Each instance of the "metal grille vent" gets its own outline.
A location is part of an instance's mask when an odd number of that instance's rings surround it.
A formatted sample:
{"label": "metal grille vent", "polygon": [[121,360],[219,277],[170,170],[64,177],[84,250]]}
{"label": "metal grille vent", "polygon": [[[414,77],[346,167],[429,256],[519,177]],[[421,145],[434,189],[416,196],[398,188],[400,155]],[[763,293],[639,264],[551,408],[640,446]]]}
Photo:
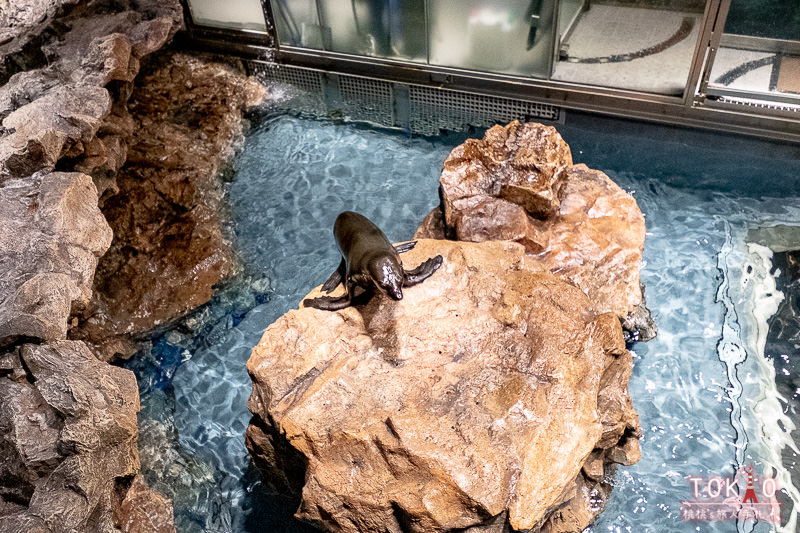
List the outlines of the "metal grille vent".
{"label": "metal grille vent", "polygon": [[250,61],[248,65],[250,72],[270,81],[288,84],[307,92],[317,95],[322,93],[323,83],[323,73],[315,70]]}
{"label": "metal grille vent", "polygon": [[312,98],[297,98],[289,92],[290,98],[282,102],[281,106],[318,115],[343,115],[354,121],[362,121],[386,127],[407,127],[415,134],[436,135],[442,130],[462,131],[472,127],[490,127],[498,123],[507,123],[513,120],[536,120],[559,121],[563,116],[559,107],[527,101],[424,86],[399,84],[344,74],[327,73],[300,67],[270,64],[258,61],[248,61],[249,71],[264,80],[289,84]]}
{"label": "metal grille vent", "polygon": [[392,85],[388,82],[351,76],[339,75],[339,82],[340,93],[345,113],[355,120],[369,122],[388,127],[394,126],[393,99]]}
{"label": "metal grille vent", "polygon": [[466,129],[471,126],[478,127],[489,127],[497,123],[506,123],[516,119],[521,120],[540,119],[552,121],[558,121],[560,117],[560,108],[548,105],[450,90],[419,86],[410,86],[410,127],[413,132],[429,135],[436,134],[442,129],[458,131]]}

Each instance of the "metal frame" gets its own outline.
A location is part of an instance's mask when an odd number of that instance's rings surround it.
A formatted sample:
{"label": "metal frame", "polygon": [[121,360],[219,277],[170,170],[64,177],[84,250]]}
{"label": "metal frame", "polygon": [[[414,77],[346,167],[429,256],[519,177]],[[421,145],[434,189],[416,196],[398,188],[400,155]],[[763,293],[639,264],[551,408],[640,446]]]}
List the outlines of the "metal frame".
{"label": "metal frame", "polygon": [[[484,95],[523,99],[572,109],[645,120],[746,134],[796,142],[800,142],[800,109],[795,112],[792,106],[745,105],[724,96],[743,97],[731,91],[709,91],[708,81],[715,56],[721,42],[724,24],[731,0],[708,0],[683,96],[671,96],[546,79],[482,72],[395,60],[284,46],[279,44],[275,28],[268,23],[268,33],[255,36],[239,31],[218,29],[195,25],[191,20],[186,0],[182,0],[191,46],[222,53],[235,53],[244,59],[261,60],[268,56],[278,64],[287,64],[334,73],[338,72],[384,80],[390,82],[433,86]],[[261,0],[268,21],[274,20],[268,0]],[[756,101],[766,100],[762,94],[747,94],[747,98]]]}
{"label": "metal frame", "polygon": [[770,39],[759,37],[731,34],[724,34],[721,41],[720,46],[734,48],[775,53],[779,53],[787,55],[800,55],[800,42],[780,39]]}

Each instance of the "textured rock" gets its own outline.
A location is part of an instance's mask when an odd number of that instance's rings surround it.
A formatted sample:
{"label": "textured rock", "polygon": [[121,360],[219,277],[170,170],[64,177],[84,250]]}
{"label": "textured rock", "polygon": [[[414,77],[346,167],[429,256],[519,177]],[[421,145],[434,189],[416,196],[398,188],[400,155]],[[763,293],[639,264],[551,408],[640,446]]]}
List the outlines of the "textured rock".
{"label": "textured rock", "polygon": [[100,86],[104,86],[112,81],[132,82],[139,70],[139,63],[132,55],[132,47],[130,41],[126,35],[121,33],[114,33],[94,38],[90,44],[88,52],[81,61],[82,72],[76,76],[84,80],[88,76],[91,83]]}
{"label": "textured rock", "polygon": [[89,302],[97,260],[109,247],[113,235],[97,205],[97,193],[90,177],[79,173],[53,173],[40,175],[28,180],[13,180],[0,189],[0,346],[21,338],[53,340],[66,338],[68,318],[73,307],[80,308]]}
{"label": "textured rock", "polygon": [[42,47],[57,35],[51,28],[51,19],[57,16],[79,2],[79,0],[16,0],[10,1],[4,0],[0,14],[0,87],[13,75],[18,72],[38,68],[48,62]]}
{"label": "textured rock", "polygon": [[[83,314],[79,328],[71,334],[92,343],[104,358],[120,355],[127,356],[135,349],[127,340],[129,335],[145,332],[174,319],[209,300],[215,284],[230,274],[233,268],[232,254],[223,236],[218,213],[222,196],[221,167],[233,154],[235,144],[242,136],[242,111],[265,97],[264,88],[229,65],[210,62],[181,54],[170,54],[156,59],[141,76],[131,100],[136,135],[127,142],[127,162],[117,174],[114,189],[118,194],[103,201],[103,210],[115,233],[114,243],[99,265],[95,282],[95,296],[89,311]],[[101,159],[110,154],[104,139]],[[117,161],[110,156],[112,168]]]}
{"label": "textured rock", "polygon": [[[39,531],[112,531],[112,511],[129,491],[120,483],[138,472],[139,464],[136,442],[137,430],[138,392],[135,377],[130,371],[108,365],[97,360],[82,342],[58,341],[47,345],[25,345],[0,357],[0,447],[3,459],[0,465],[0,528],[0,532]],[[135,493],[126,499],[130,515],[145,513],[153,517],[159,508]],[[172,517],[164,516],[161,520],[167,522]]]}
{"label": "textured rock", "polygon": [[102,118],[109,112],[111,103],[108,93],[105,89],[84,85],[57,85],[29,103],[10,112],[2,122],[3,128],[14,133],[0,138],[0,186],[7,179],[27,176],[39,170],[52,170],[60,157],[75,151],[82,151],[83,143],[89,142],[97,132]]}
{"label": "textured rock", "polygon": [[[137,388],[132,374],[99,362],[83,344],[65,341],[70,313],[82,312],[90,301],[97,258],[109,248],[112,233],[98,207],[98,192],[116,191],[114,176],[127,157],[127,140],[135,128],[126,106],[141,59],[167,43],[182,23],[182,10],[178,0],[24,0],[0,5],[0,346],[10,353],[0,354],[0,532],[106,531],[175,531],[169,501],[143,488],[133,477],[139,469],[136,435]],[[33,341],[51,342],[46,345],[21,344]],[[53,171],[77,169],[80,173]]]}
{"label": "textured rock", "polygon": [[52,170],[60,157],[79,158],[95,136],[102,120],[110,113],[112,100],[123,105],[114,110],[117,115],[125,115],[124,105],[140,66],[140,59],[163,46],[183,23],[180,2],[149,0],[123,1],[108,5],[101,1],[18,1],[10,10],[0,9],[0,40],[0,118],[0,187],[6,179],[25,177],[39,170]]}
{"label": "textured rock", "polygon": [[469,243],[423,240],[402,259],[412,265],[439,252],[445,258],[442,268],[420,285],[408,289],[400,302],[376,297],[363,306],[330,313],[306,307],[289,312],[268,327],[247,364],[254,384],[249,406],[254,415],[246,440],[258,462],[268,463],[287,441],[303,458],[288,456],[286,466],[308,465],[305,475],[289,471],[284,481],[305,479],[298,516],[334,531],[405,531],[502,530],[505,521],[515,530],[580,531],[601,508],[610,488],[583,474],[585,465],[596,476],[597,463],[613,469],[608,453],[626,446],[625,462],[634,460],[640,429],[626,388],[633,362],[624,345],[620,323],[614,314],[592,312],[592,303],[582,291],[547,272],[519,244],[508,242]]}
{"label": "textured rock", "polygon": [[148,489],[142,475],[137,475],[131,484],[114,517],[114,523],[122,533],[172,533],[176,531],[174,520],[174,515],[171,501],[158,493]]}
{"label": "textured rock", "polygon": [[571,151],[554,128],[537,124],[521,124],[515,121],[505,127],[496,126],[487,131],[483,139],[470,139],[453,150],[445,162],[441,179],[443,211],[448,228],[455,227],[462,211],[489,197],[498,197],[523,207],[527,213],[538,218],[549,218],[559,209],[558,189],[566,170],[572,166]]}
{"label": "textured rock", "polygon": [[[264,88],[233,67],[180,55],[155,58],[130,103],[142,59],[166,45],[183,22],[182,8],[178,0],[60,1],[38,2],[23,2],[0,14],[10,25],[0,44],[10,55],[0,68],[0,80],[9,82],[0,88],[0,187],[15,180],[32,180],[31,174],[71,168],[92,176],[117,238],[101,269],[98,286],[107,292],[94,301],[90,311],[84,310],[87,293],[81,286],[81,305],[74,306],[75,290],[58,270],[35,278],[24,289],[25,301],[39,298],[43,314],[59,316],[57,325],[32,323],[18,308],[8,312],[31,329],[47,331],[38,338],[63,338],[62,314],[78,311],[82,328],[71,336],[82,340],[96,334],[100,354],[130,353],[129,334],[145,332],[209,300],[212,286],[231,272],[231,253],[222,237],[217,211],[221,194],[220,167],[232,154],[234,141],[242,135],[242,109],[266,97]],[[124,304],[119,307],[110,302],[117,297]]]}
{"label": "textured rock", "polygon": [[[621,318],[643,341],[655,335],[655,326],[642,302],[639,273],[645,237],[644,218],[634,199],[600,171],[589,169],[584,164],[573,165],[569,148],[554,128],[534,123],[511,122],[507,127],[496,126],[487,131],[483,140],[471,139],[453,150],[445,163],[440,181],[442,205],[428,216],[417,233],[418,237],[437,237],[444,233],[448,238],[476,242],[491,240],[510,240],[520,243],[545,269],[583,289],[597,312],[612,312]],[[443,228],[437,227],[436,219],[443,213]]]}

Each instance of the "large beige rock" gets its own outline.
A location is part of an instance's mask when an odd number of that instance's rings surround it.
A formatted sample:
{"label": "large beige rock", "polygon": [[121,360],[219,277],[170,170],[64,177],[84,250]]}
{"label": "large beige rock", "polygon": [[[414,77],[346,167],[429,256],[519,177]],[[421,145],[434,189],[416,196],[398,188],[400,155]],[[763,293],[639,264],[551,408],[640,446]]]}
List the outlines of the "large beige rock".
{"label": "large beige rock", "polygon": [[[448,531],[506,521],[516,530],[580,531],[601,507],[609,487],[581,473],[589,460],[595,475],[609,464],[612,449],[618,461],[636,462],[638,421],[626,389],[633,362],[624,345],[620,323],[613,313],[594,313],[592,303],[581,290],[553,276],[525,254],[524,246],[509,242],[471,243],[423,240],[401,258],[408,267],[438,253],[444,257],[443,267],[420,285],[407,289],[399,303],[376,296],[366,305],[330,312],[309,308],[292,310],[268,327],[247,364],[254,384],[249,406],[254,415],[246,440],[259,463],[308,464],[298,516],[334,531]],[[304,458],[297,460],[279,442],[284,439]],[[284,481],[299,477],[290,471]]]}
{"label": "large beige rock", "polygon": [[482,200],[491,197],[499,197],[521,206],[532,216],[540,218],[549,218],[559,209],[558,189],[566,170],[573,165],[570,149],[553,127],[527,124],[522,125],[515,121],[505,127],[496,126],[488,130],[483,139],[470,139],[453,150],[445,162],[441,180],[443,209],[448,225],[452,225],[459,217],[459,213],[472,207]]}
{"label": "large beige rock", "polygon": [[634,199],[603,173],[580,164],[573,166],[569,148],[554,128],[535,123],[521,124],[515,121],[504,127],[496,126],[488,130],[482,140],[471,139],[454,149],[445,162],[440,180],[442,205],[431,213],[421,225],[415,237],[426,238],[445,236],[464,241],[508,240],[520,243],[545,269],[577,286],[587,294],[596,312],[611,312],[623,319],[646,339],[655,335],[655,328],[646,310],[642,311],[642,295],[639,274],[645,237],[644,218]]}
{"label": "large beige rock", "polygon": [[19,338],[54,340],[66,338],[68,318],[73,307],[85,306],[89,302],[97,259],[110,247],[112,232],[98,207],[96,190],[90,176],[78,173],[52,173],[25,180],[15,180],[0,189],[0,346]]}

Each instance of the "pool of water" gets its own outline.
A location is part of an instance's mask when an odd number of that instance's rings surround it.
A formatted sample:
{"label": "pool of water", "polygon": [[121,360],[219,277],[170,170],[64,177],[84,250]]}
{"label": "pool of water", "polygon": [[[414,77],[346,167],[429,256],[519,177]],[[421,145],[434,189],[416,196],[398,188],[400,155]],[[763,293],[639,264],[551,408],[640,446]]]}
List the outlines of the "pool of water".
{"label": "pool of water", "polygon": [[[642,461],[617,472],[615,489],[606,510],[590,530],[597,532],[770,531],[775,527],[765,522],[686,522],[681,516],[681,502],[693,498],[687,476],[729,476],[748,463],[780,481],[785,531],[795,531],[799,496],[792,482],[797,449],[791,435],[797,420],[785,384],[776,389],[776,374],[793,376],[793,366],[784,364],[798,353],[764,354],[768,321],[785,296],[774,283],[779,268],[772,264],[768,227],[800,225],[800,155],[795,147],[678,129],[570,116],[559,129],[572,148],[574,160],[605,171],[636,198],[646,217],[648,230],[642,275],[648,302],[659,327],[659,336],[649,343],[633,345],[636,362],[629,389],[643,426]],[[266,326],[298,303],[310,289],[325,280],[340,260],[330,232],[334,218],[345,208],[362,212],[384,229],[391,240],[408,240],[426,213],[438,203],[437,189],[442,163],[452,148],[478,132],[423,138],[346,123],[277,113],[261,120],[247,138],[228,192],[232,239],[245,267],[244,273],[218,290],[215,300],[152,341],[152,347],[127,364],[138,374],[143,407],[140,418],[143,471],[151,485],[174,497],[178,531],[293,532],[313,531],[290,517],[297,502],[283,495],[266,494],[249,462],[242,437],[250,416],[245,405],[251,388],[244,364]]]}

